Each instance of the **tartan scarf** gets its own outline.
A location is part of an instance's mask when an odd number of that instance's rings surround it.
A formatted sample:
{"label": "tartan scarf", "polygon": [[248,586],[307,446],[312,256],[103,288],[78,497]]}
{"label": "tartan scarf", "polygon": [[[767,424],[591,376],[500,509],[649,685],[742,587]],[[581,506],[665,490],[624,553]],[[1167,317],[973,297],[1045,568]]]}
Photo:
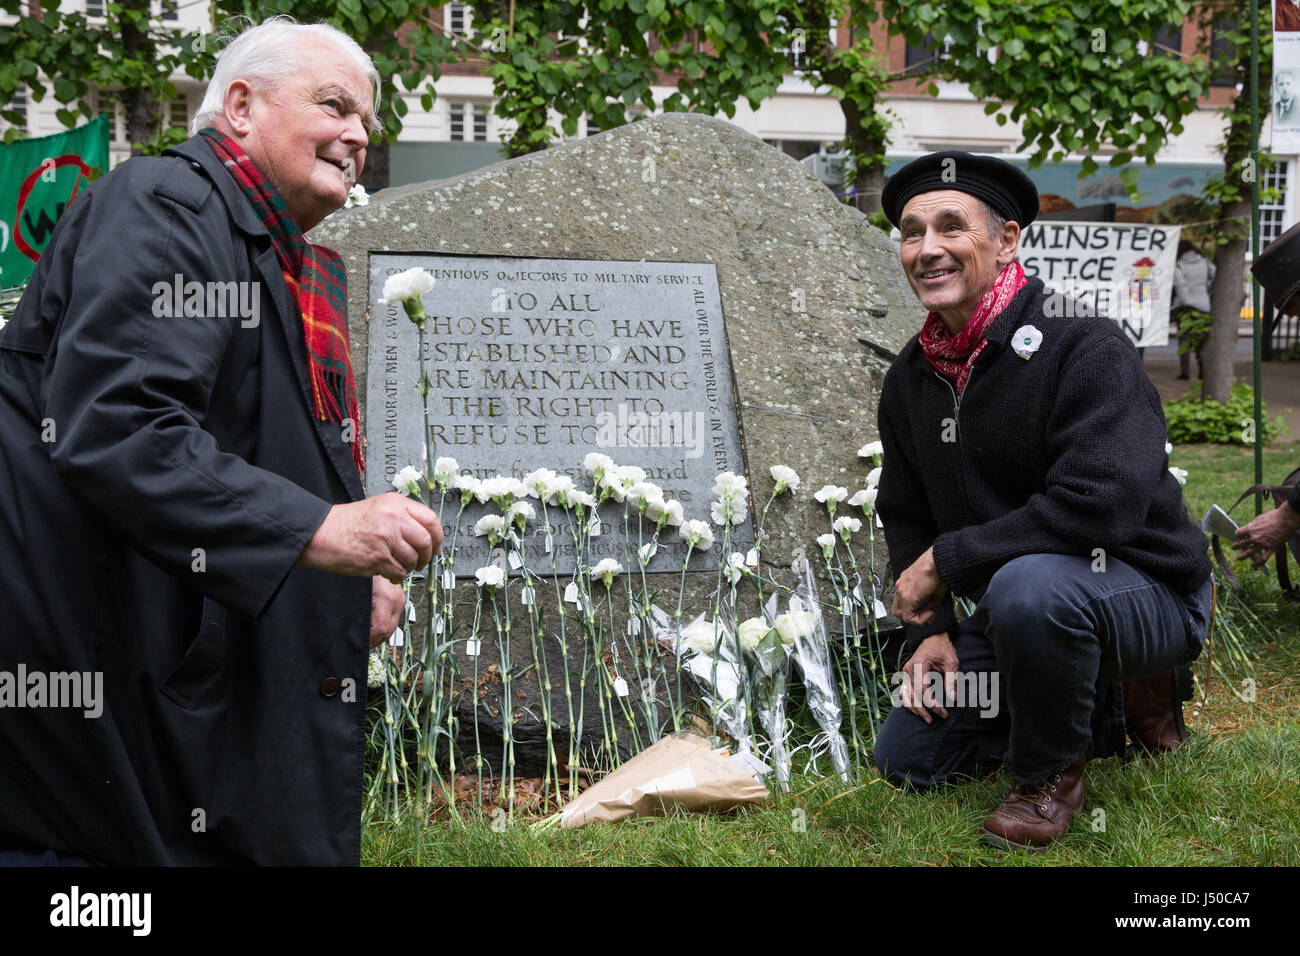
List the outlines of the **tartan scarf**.
{"label": "tartan scarf", "polygon": [[277,188],[266,178],[236,142],[213,127],[199,132],[235,181],[270,234],[281,271],[302,320],[316,417],[321,421],[352,422],[354,438],[349,442],[359,475],[365,467],[361,449],[359,410],[352,369],[346,303],[346,271],[340,255],[331,249],[308,242]]}
{"label": "tartan scarf", "polygon": [[966,325],[955,335],[950,332],[937,312],[929,312],[920,334],[920,343],[926,358],[936,370],[955,381],[958,396],[962,394],[974,364],[987,342],[985,336],[994,319],[1004,310],[1016,293],[1027,281],[1019,261],[1013,260],[999,274],[991,288],[984,294]]}

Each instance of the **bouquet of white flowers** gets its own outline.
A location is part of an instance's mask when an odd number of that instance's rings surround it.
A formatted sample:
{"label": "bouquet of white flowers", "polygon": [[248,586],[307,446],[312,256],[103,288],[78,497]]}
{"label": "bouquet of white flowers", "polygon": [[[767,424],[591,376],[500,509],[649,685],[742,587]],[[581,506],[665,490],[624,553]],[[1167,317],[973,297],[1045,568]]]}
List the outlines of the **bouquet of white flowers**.
{"label": "bouquet of white flowers", "polygon": [[835,669],[830,657],[829,643],[817,596],[817,589],[810,562],[804,561],[802,565],[802,580],[790,600],[790,611],[775,620],[779,631],[784,624],[785,632],[793,637],[793,653],[803,677],[807,702],[826,739],[832,764],[844,782],[848,782],[850,761],[846,741],[841,733],[842,709],[836,684]]}

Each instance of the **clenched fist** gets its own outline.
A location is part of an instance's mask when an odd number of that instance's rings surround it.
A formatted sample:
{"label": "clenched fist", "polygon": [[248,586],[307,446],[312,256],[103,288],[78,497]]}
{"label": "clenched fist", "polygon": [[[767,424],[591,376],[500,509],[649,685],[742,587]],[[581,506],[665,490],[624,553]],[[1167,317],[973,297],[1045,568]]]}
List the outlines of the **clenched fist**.
{"label": "clenched fist", "polygon": [[349,576],[380,576],[399,584],[406,574],[428,564],[442,544],[443,532],[437,515],[422,503],[392,492],[361,501],[333,506],[324,521],[303,550],[298,563],[304,566]]}

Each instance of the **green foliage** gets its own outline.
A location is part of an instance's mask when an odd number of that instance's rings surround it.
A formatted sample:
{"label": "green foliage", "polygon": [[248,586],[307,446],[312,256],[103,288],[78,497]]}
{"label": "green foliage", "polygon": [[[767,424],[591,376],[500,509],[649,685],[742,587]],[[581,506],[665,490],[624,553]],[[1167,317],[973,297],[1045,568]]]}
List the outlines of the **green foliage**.
{"label": "green foliage", "polygon": [[1191,738],[1181,750],[1124,764],[1118,758],[1091,761],[1087,770],[1088,802],[1068,833],[1042,853],[1007,853],[980,841],[979,823],[1007,794],[1013,782],[1005,772],[924,793],[900,791],[869,770],[846,786],[835,779],[795,778],[792,791],[728,814],[671,814],[537,834],[521,823],[496,829],[487,821],[456,824],[441,818],[417,828],[411,822],[365,821],[362,831],[362,864],[368,866],[901,866],[1271,866],[1300,864],[1300,792],[1284,783],[1300,775],[1300,722],[1297,718],[1300,645],[1293,641],[1271,645],[1258,666],[1273,678],[1259,681],[1258,703],[1244,703],[1237,692],[1242,684],[1218,676],[1184,707]]}
{"label": "green foliage", "polygon": [[[220,40],[210,35],[199,36],[150,14],[149,0],[123,0],[105,5],[105,17],[87,18],[82,12],[64,12],[47,5],[41,20],[23,14],[21,0],[0,0],[0,10],[16,17],[16,23],[0,27],[0,103],[8,102],[19,84],[27,84],[33,101],[40,102],[51,93],[63,107],[55,115],[68,128],[92,116],[90,90],[98,90],[100,111],[110,110],[115,101],[123,103],[127,117],[145,117],[128,128],[135,153],[155,154],[189,136],[188,130],[165,125],[161,104],[179,95],[171,77],[179,72],[202,81],[211,76]],[[282,12],[302,23],[328,22],[354,38],[371,54],[381,78],[382,105],[378,117],[390,137],[401,130],[396,81],[398,77],[409,91],[416,89],[428,78],[438,78],[438,66],[452,55],[454,41],[432,27],[409,0],[370,0],[364,7],[356,0],[342,3],[295,0],[218,0],[215,6],[218,19],[245,14],[256,22]],[[13,124],[21,119],[13,111],[2,111],[0,116]],[[410,21],[412,27],[399,42],[397,28]],[[226,35],[238,32],[239,22],[227,21]],[[6,132],[6,142],[22,135],[12,128]]]}
{"label": "green foliage", "polygon": [[[88,18],[83,13],[45,6],[42,20],[28,16],[20,0],[0,0],[0,10],[15,17],[15,22],[0,29],[0,102],[8,102],[19,84],[26,84],[32,101],[41,102],[50,93],[62,106],[55,115],[68,128],[94,116],[89,98],[92,88],[99,91],[99,111],[109,111],[114,102],[122,102],[128,116],[139,115],[151,117],[152,136],[139,136],[132,145],[140,152],[159,152],[174,136],[161,126],[161,104],[178,95],[170,76],[181,71],[197,78],[210,75],[214,54],[196,47],[192,38],[150,14],[149,0],[126,0],[106,5],[104,17]],[[21,120],[13,111],[2,111],[0,116],[12,124]],[[8,143],[22,134],[11,128],[4,137]]]}
{"label": "green foliage", "polygon": [[[1029,153],[1031,166],[1061,161],[1070,153],[1086,154],[1079,177],[1089,176],[1100,167],[1091,156],[1105,147],[1117,148],[1108,165],[1122,168],[1118,174],[1132,200],[1138,200],[1138,169],[1127,165],[1136,156],[1151,165],[1167,138],[1183,131],[1182,122],[1209,88],[1209,69],[1204,59],[1142,55],[1138,41],[1152,43],[1159,28],[1188,19],[1194,10],[1191,0],[1145,0],[1141,2],[1061,2],[1057,0],[986,0],[972,4],[884,0],[883,15],[912,43],[920,43],[926,33],[952,39],[948,57],[936,61],[934,75],[966,83],[976,98],[989,101],[988,110],[1021,122],[1024,138],[1016,150]],[[1001,51],[992,64],[986,58],[997,46]]]}
{"label": "green foliage", "polygon": [[1203,345],[1213,324],[1213,316],[1209,313],[1189,309],[1179,316],[1178,333],[1179,340],[1178,351],[1179,355],[1194,353]]}
{"label": "green foliage", "polygon": [[[443,31],[441,11],[427,12],[425,6],[406,0],[327,0],[217,0],[218,17],[247,16],[258,22],[275,14],[287,14],[300,23],[327,23],[356,40],[371,57],[380,78],[381,103],[376,115],[384,131],[374,137],[394,140],[403,127],[402,117],[407,111],[406,103],[399,97],[399,82],[406,91],[420,91],[424,109],[431,109],[434,100],[433,83],[441,76],[441,64],[465,56],[465,49]],[[404,29],[399,40],[399,27]]]}
{"label": "green foliage", "polygon": [[1152,214],[1151,223],[1158,225],[1181,225],[1180,239],[1188,240],[1201,254],[1212,253],[1214,225],[1212,221],[1216,214],[1216,208],[1200,196],[1185,193],[1173,196],[1158,205]]}
{"label": "green foliage", "polygon": [[[1252,181],[1262,182],[1272,160],[1271,154],[1260,153],[1257,159],[1250,155],[1251,107],[1249,93],[1244,90],[1234,100],[1227,113],[1229,120],[1224,143],[1225,169],[1211,178],[1203,193],[1216,210],[1216,228],[1206,237],[1221,246],[1249,236]],[[1223,34],[1228,46],[1228,54],[1217,68],[1236,72],[1244,85],[1250,82],[1242,67],[1250,62],[1251,37],[1247,3],[1243,0],[1229,1],[1203,8],[1200,26],[1207,31],[1213,23],[1228,28]],[[1258,108],[1261,119],[1268,115],[1272,77],[1272,15],[1270,6],[1262,3],[1259,7],[1259,85]],[[1247,216],[1233,216],[1231,206],[1245,204]],[[1266,190],[1261,193],[1261,201],[1270,201],[1270,193]],[[1200,52],[1209,53],[1203,45]]]}
{"label": "green foliage", "polygon": [[[1224,403],[1203,400],[1201,393],[1202,383],[1198,381],[1192,384],[1182,399],[1164,402],[1164,407],[1169,441],[1175,445],[1194,443],[1248,444],[1243,438],[1254,417],[1253,388],[1243,383],[1235,385],[1228,401]],[[1289,431],[1280,416],[1274,422],[1267,419],[1267,407],[1262,405],[1264,413],[1260,439],[1266,447],[1284,430]]]}
{"label": "green foliage", "polygon": [[[496,114],[515,127],[506,144],[509,155],[522,155],[548,146],[560,135],[550,119],[557,112],[565,135],[573,135],[585,113],[600,130],[616,127],[654,110],[734,114],[735,103],[742,98],[755,108],[774,94],[788,67],[785,54],[769,39],[788,0],[607,0],[589,11],[587,4],[558,0],[507,6],[493,0],[472,0],[474,38],[471,53],[486,59],[497,99]],[[651,88],[670,74],[680,74],[676,89],[661,103],[656,102]]]}

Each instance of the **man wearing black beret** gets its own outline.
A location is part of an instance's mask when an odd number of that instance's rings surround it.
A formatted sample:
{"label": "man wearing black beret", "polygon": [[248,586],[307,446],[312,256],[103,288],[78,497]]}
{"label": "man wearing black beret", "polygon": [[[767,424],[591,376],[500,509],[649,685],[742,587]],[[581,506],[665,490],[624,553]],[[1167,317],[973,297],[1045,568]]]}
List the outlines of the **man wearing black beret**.
{"label": "man wearing black beret", "polygon": [[[893,612],[904,622],[910,651],[898,703],[879,732],[874,759],[888,779],[922,788],[1008,766],[1015,787],[981,827],[984,839],[1000,846],[1038,850],[1066,832],[1083,803],[1086,759],[1124,753],[1126,733],[1147,750],[1171,749],[1185,736],[1174,670],[1197,657],[1208,630],[1212,588],[1206,538],[1185,516],[1179,482],[1168,470],[1165,424],[1159,397],[1141,367],[1136,350],[1114,322],[1052,299],[1039,278],[1027,278],[1017,259],[1020,231],[1038,215],[1037,189],[1022,171],[997,159],[948,150],[914,160],[889,180],[882,194],[883,211],[901,232],[901,266],[928,316],[886,375],[878,413],[884,460],[877,504],[897,578]],[[976,601],[974,615],[957,622],[952,595]]]}

